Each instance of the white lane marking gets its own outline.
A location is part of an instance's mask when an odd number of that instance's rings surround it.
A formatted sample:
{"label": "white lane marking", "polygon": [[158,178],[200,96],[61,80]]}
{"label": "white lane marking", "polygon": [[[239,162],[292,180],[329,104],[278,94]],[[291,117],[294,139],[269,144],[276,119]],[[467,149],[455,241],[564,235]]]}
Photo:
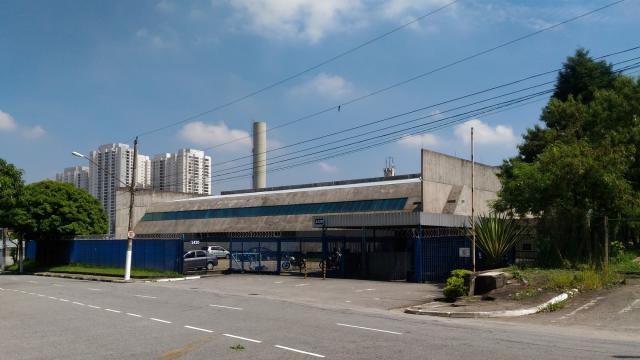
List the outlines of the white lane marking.
{"label": "white lane marking", "polygon": [[86,305],[89,307],[95,309],[101,309],[101,307],[92,305]]}
{"label": "white lane marking", "polygon": [[49,299],[58,300],[58,298],[50,296],[48,296]]}
{"label": "white lane marking", "polygon": [[121,311],[107,308],[103,309],[106,311],[117,313],[121,313]]}
{"label": "white lane marking", "polygon": [[155,318],[151,318],[149,319],[155,321],[159,322],[171,324],[173,322],[169,321],[168,321],[160,319]]}
{"label": "white lane marking", "polygon": [[53,286],[62,287],[63,287],[63,285],[57,284],[52,284]]}
{"label": "white lane marking", "polygon": [[45,297],[45,295],[41,294],[35,294],[40,297]]}
{"label": "white lane marking", "polygon": [[384,330],[372,328],[365,327],[353,325],[346,324],[340,323],[336,323],[336,325],[346,327],[354,328],[372,331],[387,333],[399,335],[402,335],[402,333],[393,331]]}
{"label": "white lane marking", "polygon": [[65,299],[61,298],[60,298],[57,300],[64,302],[69,302],[70,300]]}
{"label": "white lane marking", "polygon": [[210,304],[209,306],[213,307],[229,309],[236,310],[243,310],[243,308],[219,305]]}
{"label": "white lane marking", "polygon": [[213,333],[213,331],[211,330],[195,327],[190,326],[186,325],[183,327],[195,330],[209,333]]}
{"label": "white lane marking", "polygon": [[31,280],[27,282],[31,283],[36,284],[39,282]]}
{"label": "white lane marking", "polygon": [[300,284],[294,285],[297,287],[306,286],[310,285],[308,284],[304,283],[306,284]]}
{"label": "white lane marking", "polygon": [[282,281],[275,281],[274,284],[281,284],[284,282]]}
{"label": "white lane marking", "polygon": [[282,349],[300,353],[304,354],[309,355],[320,358],[324,358],[326,356],[318,354],[300,350],[292,348],[279,345],[273,345],[276,347]]}
{"label": "white lane marking", "polygon": [[29,292],[27,293],[30,295],[37,295],[35,293]]}
{"label": "white lane marking", "polygon": [[18,290],[19,292],[27,294],[26,293],[26,292],[22,290]]}
{"label": "white lane marking", "polygon": [[377,290],[372,288],[369,288],[365,289],[355,290],[355,292],[360,292],[369,291],[373,291]]}
{"label": "white lane marking", "polygon": [[244,340],[251,342],[258,343],[262,343],[262,341],[248,338],[243,337],[224,333],[226,334],[222,334],[225,336],[237,339]]}
{"label": "white lane marking", "polygon": [[134,295],[134,296],[142,298],[146,298],[155,299],[157,298],[155,296],[139,295]]}
{"label": "white lane marking", "polygon": [[137,314],[131,313],[126,313],[126,315],[127,315],[140,318],[143,316]]}
{"label": "white lane marking", "polygon": [[634,308],[636,304],[640,303],[640,299],[636,299],[628,306],[619,311],[619,314],[623,314],[630,311]]}
{"label": "white lane marking", "polygon": [[569,313],[559,318],[560,320],[565,319],[574,315],[578,312],[584,310],[586,310],[593,306],[600,300],[604,298],[605,297],[598,297],[581,306]]}
{"label": "white lane marking", "polygon": [[351,301],[349,300],[344,301],[347,303],[351,303]]}
{"label": "white lane marking", "polygon": [[78,302],[75,301],[71,303],[82,306],[85,306],[85,304]]}
{"label": "white lane marking", "polygon": [[0,290],[6,290],[4,288],[0,288]]}
{"label": "white lane marking", "polygon": [[102,289],[92,288],[87,288],[88,290],[95,291],[102,291]]}

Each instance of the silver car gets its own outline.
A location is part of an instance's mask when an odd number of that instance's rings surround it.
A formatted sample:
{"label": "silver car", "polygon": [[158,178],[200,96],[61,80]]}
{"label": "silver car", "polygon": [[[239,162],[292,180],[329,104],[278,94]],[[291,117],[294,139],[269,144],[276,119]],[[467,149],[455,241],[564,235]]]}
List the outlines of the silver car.
{"label": "silver car", "polygon": [[207,251],[209,255],[215,256],[218,258],[227,258],[230,256],[230,252],[221,246],[206,246],[208,247],[203,247],[203,249],[201,250]]}
{"label": "silver car", "polygon": [[183,269],[186,273],[186,271],[200,270],[200,269],[213,270],[218,264],[218,260],[216,256],[209,255],[206,251],[202,250],[192,250],[184,254],[183,259]]}

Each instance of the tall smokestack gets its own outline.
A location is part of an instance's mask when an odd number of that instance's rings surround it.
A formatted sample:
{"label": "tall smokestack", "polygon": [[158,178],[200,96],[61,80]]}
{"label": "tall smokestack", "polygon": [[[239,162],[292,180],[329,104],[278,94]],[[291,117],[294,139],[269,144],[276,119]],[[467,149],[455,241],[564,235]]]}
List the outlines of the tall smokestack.
{"label": "tall smokestack", "polygon": [[253,190],[264,188],[266,187],[266,156],[267,146],[266,133],[267,129],[266,122],[254,122],[253,125]]}

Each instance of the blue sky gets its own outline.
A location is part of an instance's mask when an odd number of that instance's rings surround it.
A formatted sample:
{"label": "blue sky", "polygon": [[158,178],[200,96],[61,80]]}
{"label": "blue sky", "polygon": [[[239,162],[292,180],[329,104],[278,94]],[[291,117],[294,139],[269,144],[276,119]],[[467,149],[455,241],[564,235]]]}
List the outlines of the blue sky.
{"label": "blue sky", "polygon": [[[117,1],[1,1],[0,11],[0,156],[25,170],[25,179],[30,182],[52,177],[64,167],[80,164],[70,151],[87,152],[103,143],[128,142],[137,134],[181,120],[251,92],[304,69],[449,2],[445,0],[355,0]],[[272,127],[344,102],[606,4],[611,1],[550,1],[462,0],[451,7],[323,67],[232,106],[140,138],[140,152],[151,156],[185,147],[202,149],[248,134],[252,120],[266,121]],[[619,5],[367,99],[269,133],[270,146],[277,147],[421,107],[534,74],[556,68],[580,46],[597,56],[638,45],[640,1],[629,0]],[[477,160],[494,165],[515,153],[523,131],[537,122],[544,100],[454,126],[420,137],[408,137],[370,150],[268,174],[269,186],[307,182],[380,176],[387,156],[393,156],[399,173],[419,172],[419,146],[455,155],[468,157],[467,128],[473,123],[477,134]],[[251,144],[245,139],[207,151],[213,158],[215,176],[234,164],[243,165],[247,160],[219,166],[215,164],[251,153]],[[250,177],[224,181],[216,181],[231,176],[218,175],[213,182],[214,191],[249,187]],[[438,112],[463,103],[459,102],[420,113]],[[616,61],[640,55],[636,52],[610,59]],[[292,148],[268,154],[274,156],[299,149]],[[553,80],[552,75],[539,81]]]}

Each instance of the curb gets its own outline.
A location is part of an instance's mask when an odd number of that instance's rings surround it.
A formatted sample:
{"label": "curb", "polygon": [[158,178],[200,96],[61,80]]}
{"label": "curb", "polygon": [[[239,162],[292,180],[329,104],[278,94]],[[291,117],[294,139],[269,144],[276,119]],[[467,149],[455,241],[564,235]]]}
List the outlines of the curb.
{"label": "curb", "polygon": [[144,280],[145,283],[160,282],[172,282],[179,281],[192,280],[211,277],[222,275],[225,273],[222,271],[214,271],[212,272],[207,273],[209,274],[201,275],[188,276],[177,278],[168,278],[154,279]]}
{"label": "curb", "polygon": [[511,317],[516,317],[534,314],[542,311],[549,306],[566,300],[575,295],[579,291],[576,289],[559,294],[546,302],[534,307],[514,310],[467,312],[459,312],[449,311],[445,312],[441,311],[423,310],[418,308],[412,307],[405,309],[405,313],[420,315],[454,318],[488,318]]}
{"label": "curb", "polygon": [[126,281],[123,279],[118,278],[98,277],[87,275],[76,274],[64,273],[33,273],[32,275],[38,276],[49,277],[63,278],[79,280],[83,280],[103,282],[122,283],[127,283],[141,281],[133,279],[135,280]]}

